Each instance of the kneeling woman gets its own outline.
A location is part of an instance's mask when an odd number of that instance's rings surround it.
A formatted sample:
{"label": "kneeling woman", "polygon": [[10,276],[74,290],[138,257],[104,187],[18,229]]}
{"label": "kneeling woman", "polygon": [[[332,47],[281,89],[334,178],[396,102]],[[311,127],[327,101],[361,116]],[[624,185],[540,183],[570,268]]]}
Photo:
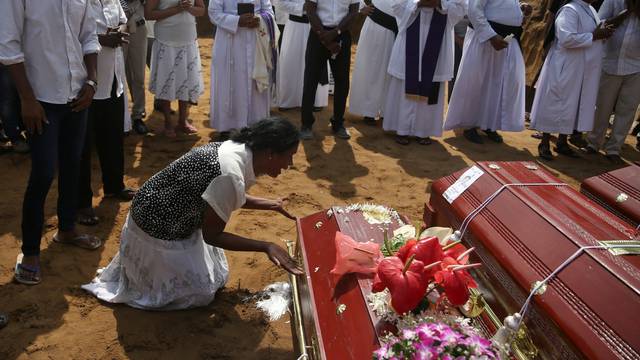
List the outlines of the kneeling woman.
{"label": "kneeling woman", "polygon": [[192,150],[149,179],[140,189],[133,200],[131,209],[122,231],[119,253],[93,282],[82,287],[102,300],[113,303],[125,303],[130,306],[143,309],[172,310],[207,305],[213,300],[216,292],[228,280],[228,266],[223,249],[239,251],[256,251],[266,253],[271,261],[295,274],[302,273],[283,248],[271,243],[249,239],[223,231],[233,210],[241,208],[273,210],[292,218],[283,208],[280,200],[261,199],[246,194],[246,190],[255,183],[256,175],[265,174],[274,178],[292,164],[292,158],[298,147],[298,131],[289,121],[279,118],[267,118],[232,134],[230,140],[220,143],[212,143]]}

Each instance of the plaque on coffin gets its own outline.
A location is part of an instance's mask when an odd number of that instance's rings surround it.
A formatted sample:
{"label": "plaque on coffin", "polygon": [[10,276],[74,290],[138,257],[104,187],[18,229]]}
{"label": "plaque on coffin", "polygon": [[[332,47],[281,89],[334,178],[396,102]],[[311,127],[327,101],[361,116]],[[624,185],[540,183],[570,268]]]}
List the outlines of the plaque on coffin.
{"label": "plaque on coffin", "polygon": [[390,233],[401,225],[397,218],[386,224],[370,224],[364,217],[362,211],[346,211],[342,208],[335,207],[300,219],[297,223],[298,241],[294,251],[297,258],[301,260],[306,275],[292,278],[294,317],[292,324],[295,348],[299,354],[306,353],[309,359],[371,359],[373,351],[379,348],[380,342],[378,338],[387,330],[391,330],[390,325],[380,320],[369,308],[366,297],[371,291],[372,279],[353,274],[349,274],[339,279],[329,273],[335,264],[336,252],[334,239],[337,230],[359,242],[373,241],[382,244],[384,237],[383,229],[387,228]]}
{"label": "plaque on coffin", "polygon": [[[450,202],[452,191],[446,192],[468,169],[463,170],[433,182],[429,203],[425,205],[425,224],[430,225],[450,226],[457,230],[466,217],[506,184],[540,184],[536,185],[506,187],[471,219],[462,241],[476,249],[476,255],[484,266],[473,272],[485,295],[486,302],[494,314],[483,313],[480,317],[488,330],[493,330],[505,316],[520,311],[534,283],[545,278],[581,247],[589,245],[600,245],[599,240],[632,240],[634,229],[580,193],[560,181],[534,162],[478,162],[475,167],[481,174],[453,192],[459,196]],[[543,294],[534,297],[533,305],[525,316],[523,333],[527,333],[532,344],[527,351],[519,351],[516,340],[516,355],[521,358],[560,359],[580,358],[601,359],[640,359],[640,256],[615,256],[607,250],[591,250],[575,259],[550,282]]]}
{"label": "plaque on coffin", "polygon": [[585,179],[581,186],[581,192],[636,228],[640,223],[640,166],[634,164],[630,166]]}

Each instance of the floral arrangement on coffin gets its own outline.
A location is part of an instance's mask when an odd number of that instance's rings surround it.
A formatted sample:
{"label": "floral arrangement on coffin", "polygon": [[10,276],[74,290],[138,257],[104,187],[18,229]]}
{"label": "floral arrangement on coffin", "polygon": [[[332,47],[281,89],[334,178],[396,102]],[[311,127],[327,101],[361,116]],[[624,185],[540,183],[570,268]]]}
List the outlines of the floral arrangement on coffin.
{"label": "floral arrangement on coffin", "polygon": [[413,325],[399,328],[398,335],[389,335],[384,339],[380,348],[374,352],[373,359],[377,360],[422,359],[440,359],[447,360],[470,359],[499,359],[499,355],[492,347],[491,341],[479,336],[476,330],[468,324],[468,320],[456,321],[450,324],[431,318]]}
{"label": "floral arrangement on coffin", "polygon": [[416,238],[414,228],[408,224],[394,232],[394,237],[390,240],[385,239],[383,251],[387,256],[378,262],[377,269],[372,288],[372,292],[376,293],[388,289],[391,298],[390,303],[392,309],[399,314],[405,314],[417,308],[429,295],[437,293],[441,294],[435,304],[439,304],[446,299],[452,306],[463,306],[468,300],[470,295],[469,288],[478,286],[466,270],[481,264],[469,264],[469,255],[474,249],[467,249],[458,242],[452,242],[448,236],[441,240],[436,236],[429,236],[428,230]]}

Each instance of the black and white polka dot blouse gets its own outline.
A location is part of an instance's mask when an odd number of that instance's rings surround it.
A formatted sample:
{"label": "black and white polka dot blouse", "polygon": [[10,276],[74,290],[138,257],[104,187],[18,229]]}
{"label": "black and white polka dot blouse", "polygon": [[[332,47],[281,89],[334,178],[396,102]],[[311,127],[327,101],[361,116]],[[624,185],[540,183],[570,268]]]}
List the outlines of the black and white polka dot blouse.
{"label": "black and white polka dot blouse", "polygon": [[175,161],[144,183],[133,199],[130,213],[137,226],[150,236],[164,240],[181,240],[189,238],[193,232],[202,226],[204,211],[206,207],[206,203],[201,196],[215,177],[222,175],[218,155],[219,143],[211,143],[193,149]]}

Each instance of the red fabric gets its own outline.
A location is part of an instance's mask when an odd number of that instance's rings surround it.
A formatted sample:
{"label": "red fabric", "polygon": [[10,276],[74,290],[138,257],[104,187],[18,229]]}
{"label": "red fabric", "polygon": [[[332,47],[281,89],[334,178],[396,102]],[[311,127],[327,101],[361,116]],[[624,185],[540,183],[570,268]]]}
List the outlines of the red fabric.
{"label": "red fabric", "polygon": [[329,272],[338,277],[348,273],[356,273],[366,275],[372,275],[376,273],[377,269],[377,262],[382,256],[379,245],[372,242],[367,242],[363,243],[357,242],[350,237],[338,231],[335,235],[336,261],[334,268]]}
{"label": "red fabric", "polygon": [[402,273],[405,264],[400,258],[393,256],[384,258],[378,266],[378,275],[381,285],[375,288],[379,289],[383,285],[382,289],[388,288],[391,294],[391,306],[397,313],[401,314],[406,313],[412,310],[418,305],[425,295],[428,283],[423,275],[423,270],[424,264],[418,260],[413,260],[406,272]]}

